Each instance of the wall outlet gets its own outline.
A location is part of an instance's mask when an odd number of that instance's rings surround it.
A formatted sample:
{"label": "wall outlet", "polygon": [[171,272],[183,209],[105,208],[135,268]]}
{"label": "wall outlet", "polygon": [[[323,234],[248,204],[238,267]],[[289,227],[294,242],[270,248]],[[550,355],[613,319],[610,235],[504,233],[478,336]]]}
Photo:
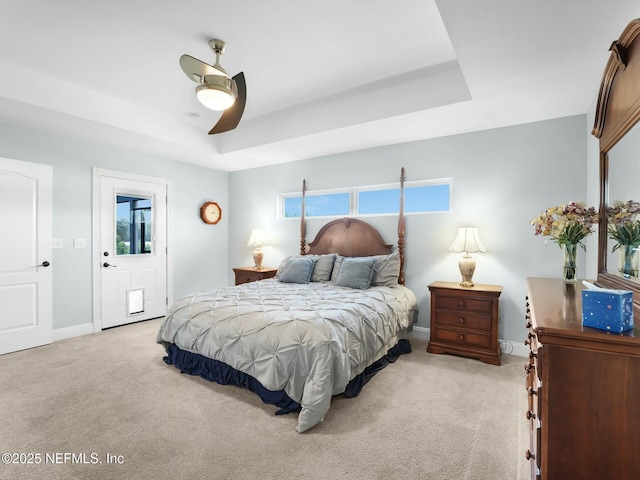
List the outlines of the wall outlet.
{"label": "wall outlet", "polygon": [[60,249],[63,248],[63,239],[59,238],[52,238],[52,248],[56,249]]}
{"label": "wall outlet", "polygon": [[79,248],[86,248],[86,240],[83,238],[74,238],[74,248],[78,249]]}

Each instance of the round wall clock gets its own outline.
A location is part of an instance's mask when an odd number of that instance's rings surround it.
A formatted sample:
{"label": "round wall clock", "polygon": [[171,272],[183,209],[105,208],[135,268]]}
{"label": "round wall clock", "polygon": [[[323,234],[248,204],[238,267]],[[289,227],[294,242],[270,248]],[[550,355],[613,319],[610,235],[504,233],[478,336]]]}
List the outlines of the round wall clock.
{"label": "round wall clock", "polygon": [[208,224],[217,224],[221,220],[222,216],[222,210],[218,203],[214,202],[205,202],[200,209],[200,216],[203,221]]}

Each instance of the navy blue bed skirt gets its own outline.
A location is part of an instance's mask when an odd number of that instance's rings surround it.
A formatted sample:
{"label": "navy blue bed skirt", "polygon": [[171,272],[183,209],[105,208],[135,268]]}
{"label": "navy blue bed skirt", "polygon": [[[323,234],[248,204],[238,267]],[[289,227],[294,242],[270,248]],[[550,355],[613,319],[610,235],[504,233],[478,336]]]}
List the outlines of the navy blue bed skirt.
{"label": "navy blue bed skirt", "polygon": [[[299,409],[301,405],[289,397],[283,390],[273,391],[266,389],[258,380],[247,374],[239,371],[222,362],[194,353],[182,350],[174,344],[169,344],[167,351],[168,355],[163,358],[164,362],[177,368],[183,373],[201,377],[207,380],[226,385],[233,385],[246,388],[258,395],[264,403],[276,405],[279,409],[275,415],[290,413]],[[351,398],[357,396],[368,381],[379,371],[384,368],[390,363],[394,363],[401,354],[411,353],[411,346],[408,340],[402,338],[395,346],[388,350],[387,354],[367,367],[363,372],[351,380],[345,389],[344,396]]]}

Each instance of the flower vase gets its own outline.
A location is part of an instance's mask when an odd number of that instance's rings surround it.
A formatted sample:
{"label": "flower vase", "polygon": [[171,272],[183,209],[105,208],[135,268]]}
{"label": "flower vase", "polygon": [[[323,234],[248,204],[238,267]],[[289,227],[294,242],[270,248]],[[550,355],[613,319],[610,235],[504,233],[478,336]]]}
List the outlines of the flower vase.
{"label": "flower vase", "polygon": [[639,262],[638,245],[619,245],[619,250],[620,254],[619,259],[619,271],[625,278],[638,278],[639,269]]}
{"label": "flower vase", "polygon": [[563,253],[563,278],[564,282],[569,283],[577,283],[577,250],[578,244],[571,243],[567,243],[561,245]]}

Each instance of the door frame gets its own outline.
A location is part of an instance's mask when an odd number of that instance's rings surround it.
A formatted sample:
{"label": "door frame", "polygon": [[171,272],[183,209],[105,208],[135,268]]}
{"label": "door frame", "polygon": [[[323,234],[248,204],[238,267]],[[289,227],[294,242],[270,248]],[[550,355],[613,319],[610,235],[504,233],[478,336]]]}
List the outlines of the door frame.
{"label": "door frame", "polygon": [[166,261],[166,291],[168,306],[173,302],[173,227],[172,223],[173,213],[173,180],[164,178],[92,167],[92,256],[93,312],[93,333],[102,332],[102,297],[101,266],[102,258],[100,241],[101,215],[101,177],[111,177],[148,183],[165,185],[167,198],[166,219],[167,230],[166,235],[167,244]]}

